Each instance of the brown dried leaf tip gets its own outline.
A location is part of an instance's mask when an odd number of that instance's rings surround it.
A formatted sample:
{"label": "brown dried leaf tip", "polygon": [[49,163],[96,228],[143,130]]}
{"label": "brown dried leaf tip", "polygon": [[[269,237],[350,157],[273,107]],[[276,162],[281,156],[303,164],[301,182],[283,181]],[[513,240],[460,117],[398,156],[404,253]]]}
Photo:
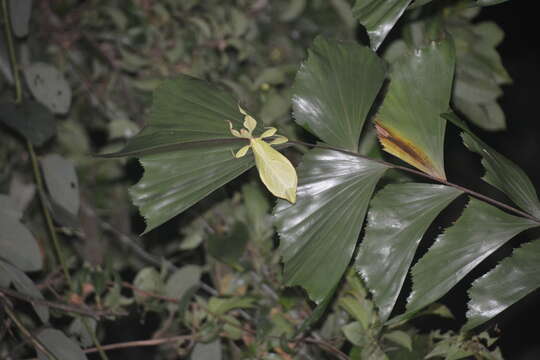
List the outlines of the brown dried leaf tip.
{"label": "brown dried leaf tip", "polygon": [[408,140],[400,136],[395,132],[384,126],[379,122],[375,122],[375,126],[378,138],[383,147],[383,150],[424,172],[439,179],[446,180],[444,170],[438,169],[423,150]]}

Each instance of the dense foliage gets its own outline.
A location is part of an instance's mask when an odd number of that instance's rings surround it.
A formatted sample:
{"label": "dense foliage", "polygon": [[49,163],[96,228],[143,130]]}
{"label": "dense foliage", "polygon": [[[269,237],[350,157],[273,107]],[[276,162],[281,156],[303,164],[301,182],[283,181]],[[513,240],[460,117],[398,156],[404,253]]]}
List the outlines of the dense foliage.
{"label": "dense foliage", "polygon": [[[437,302],[489,256],[520,232],[540,226],[540,205],[533,182],[516,164],[490,147],[470,130],[464,119],[488,131],[505,129],[505,117],[497,102],[503,85],[511,81],[496,50],[504,35],[495,23],[474,21],[482,6],[494,5],[501,0],[432,1],[427,0],[311,1],[184,0],[60,1],[2,0],[0,63],[1,174],[0,181],[0,358],[78,359],[118,357],[168,359],[383,359],[460,358],[503,359],[493,334],[479,327],[539,287],[539,239],[528,242],[472,283],[465,325],[453,331],[438,325],[422,332],[414,324],[419,317],[454,318],[448,307]],[[268,176],[272,156],[255,160],[253,147],[238,159],[233,154],[247,144],[230,129],[241,129],[247,114],[254,117],[253,136],[260,136],[268,125],[277,128],[289,141],[276,147],[296,165],[295,198],[275,200],[258,178]],[[459,129],[465,146],[482,157],[485,181],[505,194],[510,201],[505,203],[449,181],[444,156],[447,127]],[[467,204],[450,226],[441,213],[458,202]],[[436,225],[435,242],[418,256],[421,240],[428,241]],[[411,269],[412,291],[405,284]],[[358,43],[364,31],[368,45]]]}

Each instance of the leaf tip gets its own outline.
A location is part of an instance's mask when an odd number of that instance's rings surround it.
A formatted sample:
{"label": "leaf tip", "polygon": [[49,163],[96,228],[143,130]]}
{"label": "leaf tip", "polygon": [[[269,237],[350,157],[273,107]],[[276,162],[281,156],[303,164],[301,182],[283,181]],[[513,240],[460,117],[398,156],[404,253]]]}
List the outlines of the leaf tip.
{"label": "leaf tip", "polygon": [[376,120],[375,123],[375,127],[378,139],[383,147],[383,150],[424,172],[439,179],[446,180],[444,170],[435,165],[424,151],[414,144],[397,134],[389,128],[381,124],[381,122]]}

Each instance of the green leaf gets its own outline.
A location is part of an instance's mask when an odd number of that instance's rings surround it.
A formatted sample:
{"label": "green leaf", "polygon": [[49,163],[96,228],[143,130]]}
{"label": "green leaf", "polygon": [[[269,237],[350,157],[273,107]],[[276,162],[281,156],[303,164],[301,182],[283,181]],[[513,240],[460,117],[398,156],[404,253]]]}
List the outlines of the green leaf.
{"label": "green leaf", "polygon": [[[182,75],[176,78],[163,81],[154,93],[153,101],[146,127],[134,137],[128,141],[127,145],[119,153],[101,155],[105,157],[140,156],[161,153],[186,148],[186,144],[195,145],[217,145],[232,144],[240,147],[248,143],[231,135],[227,121],[232,121],[234,128],[241,128],[244,120],[244,115],[239,112],[237,100],[227,91],[219,89],[216,85],[186,75]],[[194,146],[187,146],[188,150]],[[205,150],[199,149],[200,153]]]}
{"label": "green leaf", "polygon": [[[182,301],[183,295],[192,295],[191,289],[199,285],[200,279],[202,275],[202,270],[199,266],[193,265],[186,265],[175,272],[170,276],[165,285],[165,295],[168,297],[174,298]],[[174,304],[170,304],[169,309],[172,310],[176,308]]]}
{"label": "green leaf", "polygon": [[267,239],[273,234],[273,230],[269,213],[271,208],[268,199],[265,195],[264,189],[261,184],[252,182],[247,184],[242,187],[242,191],[246,213],[247,222],[249,225],[248,230],[252,235],[252,239],[265,245],[270,245]]}
{"label": "green leaf", "polygon": [[[161,294],[164,286],[163,281],[159,272],[155,268],[151,267],[145,267],[138,272],[132,284],[137,288],[152,293]],[[140,303],[145,302],[149,298],[145,295],[137,292],[134,293],[136,301]]]}
{"label": "green leaf", "polygon": [[510,215],[495,207],[479,200],[472,198],[462,215],[456,223],[439,236],[434,244],[412,269],[413,281],[413,290],[408,300],[407,313],[397,318],[406,318],[423,307],[435,301],[446,293],[483,260],[513,237],[524,230],[538,226],[540,224],[530,220]]}
{"label": "green leaf", "polygon": [[398,296],[419,243],[429,226],[441,211],[462,192],[449,186],[417,183],[405,183],[403,184],[390,184],[376,194],[371,202],[371,206],[367,216],[366,235],[360,246],[355,264],[356,271],[361,274],[373,296],[375,302],[379,309],[380,318],[384,322],[389,316]]}
{"label": "green leaf", "polygon": [[[82,347],[89,347],[93,345],[92,332],[96,332],[97,323],[96,319],[87,317],[85,318],[80,317],[76,317],[71,323],[68,328],[67,333],[72,337],[76,339]],[[84,321],[86,321],[91,331],[85,327]]]}
{"label": "green leaf", "polygon": [[294,334],[298,335],[309,329],[310,326],[318,321],[325,313],[328,307],[332,301],[334,296],[333,296],[338,284],[336,284],[333,289],[331,289],[326,297],[322,300],[319,303],[307,318],[303,322],[298,328]]}
{"label": "green leaf", "polygon": [[245,224],[241,222],[237,222],[227,234],[223,235],[213,234],[208,237],[207,246],[208,253],[218,260],[230,265],[235,265],[239,264],[249,238],[249,234],[248,229]]}
{"label": "green leaf", "polygon": [[366,331],[360,322],[356,321],[348,324],[342,327],[342,331],[348,341],[357,346],[365,346],[369,341],[369,334],[366,333]]}
{"label": "green leaf", "polygon": [[[59,360],[87,360],[86,356],[77,343],[70,339],[62,332],[58,330],[49,328],[41,331],[37,334],[37,339]],[[41,352],[36,348],[39,360],[50,360],[49,357]]]}
{"label": "green leaf", "polygon": [[0,257],[8,261],[23,271],[36,271],[41,269],[43,265],[43,258],[38,243],[32,234],[20,221],[22,214],[17,208],[15,202],[9,197],[3,194],[0,194],[0,230]]}
{"label": "green leaf", "polygon": [[540,268],[538,265],[540,262],[540,238],[521,247],[513,251],[512,256],[506,258],[494,269],[475,281],[469,291],[470,303],[469,301],[467,315],[468,321],[463,328],[464,332],[479,325],[492,318],[536,289],[540,287]]}
{"label": "green leaf", "polygon": [[510,0],[475,0],[476,4],[483,7],[486,6],[490,6],[500,4],[508,1]]}
{"label": "green leaf", "polygon": [[40,146],[56,134],[56,126],[54,118],[48,109],[37,102],[32,101],[18,105],[11,103],[4,103],[0,104],[0,120],[9,127],[13,129],[30,141],[34,146]]}
{"label": "green leaf", "polygon": [[31,14],[32,6],[32,0],[10,0],[9,5],[11,24],[13,29],[13,33],[18,37],[25,37],[28,33],[28,27]]}
{"label": "green leaf", "polygon": [[285,201],[278,201],[274,211],[275,221],[280,237],[280,251],[284,264],[284,274],[285,284],[290,286],[299,285],[306,289],[311,299],[319,304],[329,295],[338,283],[351,259],[362,225],[367,207],[375,186],[387,167],[379,163],[337,151],[316,149],[308,152],[298,170],[299,182],[296,205],[292,205]]}
{"label": "green leaf", "polygon": [[497,131],[506,129],[506,123],[505,116],[500,106],[494,101],[484,104],[477,104],[455,96],[453,100],[453,105],[473,123],[477,126],[489,131]]}
{"label": "green leaf", "polygon": [[511,83],[511,79],[503,65],[499,54],[496,49],[504,37],[504,33],[494,22],[482,22],[473,24],[468,20],[463,19],[464,13],[461,11],[451,15],[446,21],[448,30],[455,42],[457,62],[453,100],[454,106],[471,121],[484,129],[493,131],[505,129],[506,125],[504,113],[497,103],[497,99],[502,93],[500,85]]}
{"label": "green leaf", "polygon": [[57,70],[54,66],[44,63],[37,62],[30,65],[24,69],[24,73],[27,84],[36,100],[43,104],[51,111],[56,114],[67,114],[71,103],[71,89],[69,85],[61,72]]}
{"label": "green leaf", "polygon": [[369,48],[352,43],[341,43],[318,36],[309,51],[308,58],[301,66],[297,74],[293,89],[293,111],[296,122],[320,138],[328,144],[357,152],[360,133],[370,108],[384,81],[386,69],[383,61]]}
{"label": "green leaf", "polygon": [[389,88],[386,96],[376,117],[376,124],[378,136],[386,151],[425,172],[438,178],[445,179],[444,162],[444,146],[445,124],[440,119],[440,114],[447,111],[451,94],[455,60],[453,46],[450,40],[446,39],[438,42],[433,41],[426,46],[407,53],[393,63]]}
{"label": "green leaf", "polygon": [[[12,283],[17,291],[33,298],[44,300],[44,299],[40,291],[28,276],[19,269],[0,259],[0,277],[2,285],[6,285],[5,283],[7,278],[7,286]],[[49,319],[49,311],[47,306],[42,305],[32,304],[32,306],[43,323],[48,323]]]}
{"label": "green leaf", "polygon": [[229,92],[223,91],[206,82],[186,76],[181,76],[175,79],[164,81],[156,91],[148,125],[140,133],[130,140],[123,150],[104,157],[139,156],[145,171],[144,176],[130,191],[133,201],[147,221],[146,233],[177,215],[254,165],[252,154],[236,160],[230,152],[246,144],[245,140],[236,138],[231,135],[227,121],[231,121],[236,128],[241,128],[244,117],[238,110],[238,103]]}
{"label": "green leaf", "polygon": [[353,15],[366,29],[370,40],[371,48],[376,51],[411,2],[411,0],[356,0],[353,9]]}
{"label": "green leaf", "polygon": [[237,150],[238,146],[224,145],[209,145],[199,148],[145,156],[140,159],[145,171],[144,175],[140,181],[130,189],[130,194],[134,203],[139,209],[146,221],[147,226],[143,234],[148,232],[172,218],[244,172],[254,165],[253,155],[249,154],[241,159],[235,159],[230,151]]}
{"label": "green leaf", "polygon": [[289,4],[279,16],[279,20],[284,22],[288,22],[293,20],[299,16],[301,15],[301,14],[304,10],[306,6],[306,0],[293,0],[289,2]]}
{"label": "green leaf", "polygon": [[251,308],[255,306],[256,299],[252,297],[239,297],[225,298],[211,297],[208,304],[208,309],[213,313],[218,315],[222,315],[226,313],[231,310],[239,308]]}
{"label": "green leaf", "polygon": [[219,339],[218,339],[210,343],[197,343],[194,348],[189,359],[194,360],[221,360],[222,358],[221,344]]}
{"label": "green leaf", "polygon": [[384,334],[383,337],[411,351],[413,350],[412,345],[412,339],[410,335],[406,332],[400,330],[396,330]]}
{"label": "green leaf", "polygon": [[374,318],[376,318],[376,314],[374,310],[374,306],[373,303],[364,298],[360,298],[351,296],[339,296],[338,301],[339,305],[351,315],[355,319],[362,325],[363,329],[369,329],[374,322]]}
{"label": "green leaf", "polygon": [[438,358],[442,357],[446,360],[456,360],[466,358],[474,354],[472,350],[465,349],[464,343],[464,339],[455,337],[450,337],[439,342],[435,344],[434,348],[425,356],[425,359]]}
{"label": "green leaf", "polygon": [[53,202],[61,207],[75,217],[79,214],[80,198],[78,180],[74,164],[71,160],[66,159],[57,154],[50,154],[41,158],[40,162],[47,188]]}
{"label": "green leaf", "polygon": [[469,150],[477,153],[482,156],[482,164],[485,168],[486,172],[482,179],[494,186],[503,192],[520,207],[534,216],[540,219],[540,203],[534,186],[525,172],[514,163],[491,148],[470,133],[464,132],[462,135],[463,141]]}

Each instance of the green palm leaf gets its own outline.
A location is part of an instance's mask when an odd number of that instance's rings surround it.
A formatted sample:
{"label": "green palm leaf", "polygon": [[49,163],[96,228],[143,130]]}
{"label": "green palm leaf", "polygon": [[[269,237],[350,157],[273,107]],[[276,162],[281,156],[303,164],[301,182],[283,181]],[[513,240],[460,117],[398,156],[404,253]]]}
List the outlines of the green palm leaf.
{"label": "green palm leaf", "polygon": [[231,152],[246,144],[245,140],[236,138],[231,135],[227,121],[231,121],[235,127],[241,127],[244,117],[238,109],[238,103],[228,92],[217,89],[209,83],[187,76],[181,76],[175,79],[166,81],[156,90],[148,124],[140,133],[130,140],[124,149],[117,153],[106,155],[104,157],[138,156],[145,170],[143,177],[130,191],[133,200],[146,220],[145,234],[188,208],[215,190],[233,179],[254,165],[253,155],[240,159],[235,159]]}
{"label": "green palm leaf", "polygon": [[215,145],[198,148],[143,156],[140,160],[145,172],[141,180],[130,189],[132,200],[146,220],[146,226],[145,233],[162,224],[191,206],[253,166],[254,160],[251,154],[240,159],[234,158],[231,152],[238,148],[231,145]]}
{"label": "green palm leaf", "polygon": [[411,2],[411,0],[356,0],[353,9],[353,16],[366,28],[370,41],[372,49],[376,50],[381,44]]}
{"label": "green palm leaf", "polygon": [[284,264],[284,278],[287,285],[300,285],[306,289],[311,299],[319,304],[332,292],[350,262],[362,225],[368,204],[376,184],[387,168],[385,165],[339,151],[315,149],[307,154],[298,169],[299,182],[296,205],[292,205],[288,202],[280,200],[274,211],[275,221],[280,237],[280,251]]}
{"label": "green palm leaf", "polygon": [[486,144],[470,131],[464,123],[453,113],[447,113],[442,116],[464,131],[462,134],[463,141],[465,145],[469,150],[478,154],[482,157],[482,164],[486,171],[483,180],[497,188],[503,192],[520,207],[534,216],[540,219],[540,203],[534,186],[529,178],[521,168]]}
{"label": "green palm leaf", "polygon": [[227,121],[231,121],[236,128],[242,126],[244,116],[238,111],[238,102],[229,92],[219,89],[213,84],[185,75],[165,81],[154,92],[153,102],[147,125],[142,131],[129,141],[125,147],[119,152],[107,156],[136,156],[185,148],[185,144],[198,143],[205,144],[223,140],[238,143],[239,139],[233,137],[230,132]]}
{"label": "green palm leaf", "polygon": [[452,201],[462,193],[458,190],[442,185],[415,183],[391,184],[376,194],[371,203],[367,218],[366,234],[360,246],[355,264],[355,270],[361,274],[370,290],[379,309],[380,318],[383,322],[388,318],[398,296],[419,243],[427,229],[439,213]]}
{"label": "green palm leaf", "polygon": [[300,67],[294,84],[293,109],[296,122],[330,145],[357,152],[360,134],[367,115],[384,81],[386,69],[383,61],[369,48],[352,43],[341,43],[329,40],[323,37],[317,37],[309,51],[308,59]]}
{"label": "green palm leaf", "polygon": [[440,114],[447,111],[451,94],[455,60],[453,44],[448,38],[437,42],[433,41],[426,46],[405,54],[393,63],[389,88],[386,96],[376,117],[376,123],[378,136],[386,151],[431,175],[445,180],[444,161],[443,157],[444,149],[445,122],[440,120]]}
{"label": "green palm leaf", "polygon": [[408,300],[407,313],[399,317],[399,319],[405,318],[444,295],[477,265],[510,239],[524,230],[538,226],[538,223],[531,220],[510,215],[495,207],[473,198],[468,205],[459,219],[439,237],[434,244],[412,269],[413,281],[413,290]]}
{"label": "green palm leaf", "polygon": [[506,258],[494,269],[475,281],[469,291],[470,301],[468,305],[469,309],[467,313],[468,321],[462,330],[469,330],[479,325],[495,316],[536,289],[540,287],[540,268],[538,265],[540,262],[540,240],[537,239],[515,250],[511,257]]}

